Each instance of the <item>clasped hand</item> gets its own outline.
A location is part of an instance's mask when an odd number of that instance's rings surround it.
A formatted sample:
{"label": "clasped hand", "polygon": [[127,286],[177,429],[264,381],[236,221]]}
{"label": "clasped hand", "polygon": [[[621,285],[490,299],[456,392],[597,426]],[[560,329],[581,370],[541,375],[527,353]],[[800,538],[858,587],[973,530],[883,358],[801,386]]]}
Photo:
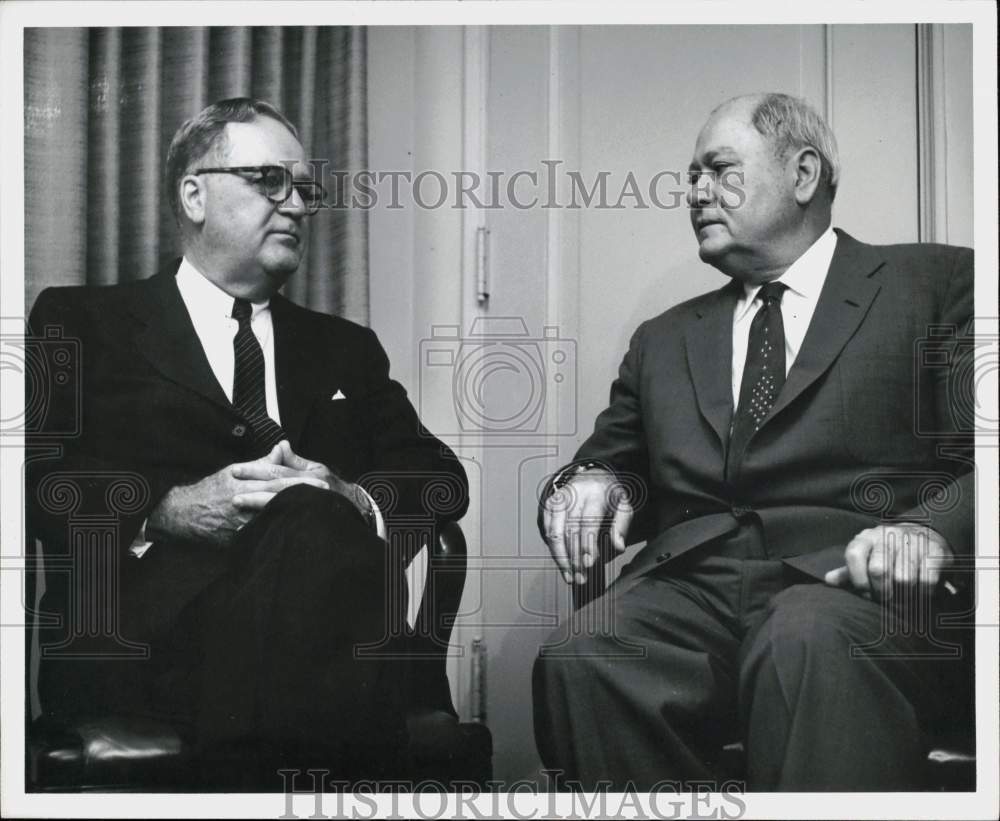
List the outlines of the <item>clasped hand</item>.
{"label": "clasped hand", "polygon": [[296,485],[305,484],[339,493],[363,510],[358,487],[343,481],[324,465],[304,458],[293,452],[287,440],[282,440],[266,455],[253,461],[231,464],[193,484],[174,487],[164,497],[149,517],[146,530],[147,538],[172,537],[223,545],[231,543],[240,528],[250,521],[281,491]]}
{"label": "clasped hand", "polygon": [[590,469],[576,473],[568,483],[554,490],[545,500],[542,515],[543,532],[551,554],[567,584],[584,584],[586,579],[584,571],[599,560],[601,539],[606,536],[617,553],[623,552],[626,546],[625,537],[634,512],[625,489],[613,473],[598,469]]}

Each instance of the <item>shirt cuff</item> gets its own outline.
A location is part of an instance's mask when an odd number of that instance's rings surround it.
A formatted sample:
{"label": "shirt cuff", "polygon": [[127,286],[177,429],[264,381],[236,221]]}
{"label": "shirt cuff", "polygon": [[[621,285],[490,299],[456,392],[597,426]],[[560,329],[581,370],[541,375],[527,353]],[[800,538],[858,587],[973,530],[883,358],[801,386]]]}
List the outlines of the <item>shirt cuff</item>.
{"label": "shirt cuff", "polygon": [[152,545],[152,541],[147,541],[145,537],[145,532],[148,519],[144,519],[138,532],[129,548],[129,553],[136,558],[141,558]]}
{"label": "shirt cuff", "polygon": [[[129,548],[129,553],[136,558],[142,558],[153,543],[145,539],[145,530],[149,519],[145,519],[142,524],[132,543]],[[386,529],[383,516],[380,510],[372,497],[364,489],[359,486],[359,488],[366,498],[371,506],[377,535],[384,540],[386,533]]]}
{"label": "shirt cuff", "polygon": [[384,539],[386,534],[386,529],[383,516],[374,500],[368,492],[358,484],[358,487],[367,499],[370,505],[374,519],[376,532],[379,537]]}

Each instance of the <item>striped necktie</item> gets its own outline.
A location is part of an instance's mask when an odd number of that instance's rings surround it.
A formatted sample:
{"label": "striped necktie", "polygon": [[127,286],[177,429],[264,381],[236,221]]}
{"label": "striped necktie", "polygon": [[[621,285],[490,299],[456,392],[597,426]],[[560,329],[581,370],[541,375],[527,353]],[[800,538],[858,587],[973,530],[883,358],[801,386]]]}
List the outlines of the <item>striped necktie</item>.
{"label": "striped necktie", "polygon": [[233,405],[246,419],[250,426],[256,450],[262,455],[266,453],[285,436],[284,430],[267,413],[265,386],[265,367],[262,349],[251,327],[252,305],[247,299],[235,298],[231,316],[240,323],[233,342],[235,358],[233,393]]}

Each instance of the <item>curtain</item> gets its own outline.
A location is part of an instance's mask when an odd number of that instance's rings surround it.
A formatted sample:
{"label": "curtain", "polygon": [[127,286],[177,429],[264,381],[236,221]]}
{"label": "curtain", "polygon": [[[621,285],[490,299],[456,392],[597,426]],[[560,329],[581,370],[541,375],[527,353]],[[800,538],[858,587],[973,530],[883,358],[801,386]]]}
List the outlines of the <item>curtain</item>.
{"label": "curtain", "polygon": [[[324,171],[356,172],[367,166],[366,39],[364,28],[328,27],[132,28],[34,28],[25,30],[25,300],[28,309],[41,289],[51,285],[104,284],[148,277],[180,255],[179,234],[163,190],[162,173],[171,138],[181,123],[215,100],[245,95],[270,101],[296,125],[308,158],[328,161]],[[299,304],[368,324],[367,216],[364,210],[324,208],[310,218],[310,243],[299,270],[285,286],[284,293]]]}

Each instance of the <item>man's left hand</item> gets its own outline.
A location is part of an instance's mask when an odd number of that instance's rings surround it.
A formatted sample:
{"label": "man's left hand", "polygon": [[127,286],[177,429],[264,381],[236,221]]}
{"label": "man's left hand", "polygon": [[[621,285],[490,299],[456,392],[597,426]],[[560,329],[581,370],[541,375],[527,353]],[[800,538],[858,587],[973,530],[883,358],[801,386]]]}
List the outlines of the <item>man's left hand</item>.
{"label": "man's left hand", "polygon": [[[242,471],[235,474],[238,479],[273,479],[289,477],[301,477],[314,479],[327,483],[330,489],[346,498],[359,509],[367,519],[371,514],[371,507],[367,498],[358,485],[345,481],[324,464],[307,459],[295,453],[287,440],[282,440],[272,449],[267,458],[256,463],[241,464],[235,470]],[[269,492],[243,493],[233,501],[237,506],[246,509],[261,509],[277,494]]]}
{"label": "man's left hand", "polygon": [[861,531],[848,544],[845,550],[845,565],[826,573],[825,582],[829,585],[848,588],[876,601],[886,601],[908,589],[920,587],[930,591],[940,582],[942,573],[954,563],[954,552],[945,538],[929,527],[912,523],[902,523],[895,525],[882,525]]}

